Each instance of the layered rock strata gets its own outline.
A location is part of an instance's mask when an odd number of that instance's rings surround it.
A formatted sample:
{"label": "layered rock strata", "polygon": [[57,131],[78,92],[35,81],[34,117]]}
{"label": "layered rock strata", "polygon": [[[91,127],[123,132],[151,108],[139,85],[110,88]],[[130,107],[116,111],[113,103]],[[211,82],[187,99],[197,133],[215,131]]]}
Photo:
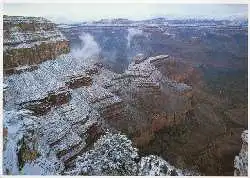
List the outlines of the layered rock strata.
{"label": "layered rock strata", "polygon": [[[4,16],[3,21],[3,30],[4,38],[3,36],[4,52],[4,59],[3,64],[4,72],[9,74],[13,73],[20,72],[19,68],[24,66],[28,66],[35,65],[47,60],[54,59],[59,55],[65,53],[69,53],[69,42],[63,35],[56,27],[53,23],[43,18],[29,17],[22,17]],[[35,69],[34,67],[29,69],[30,71]]]}
{"label": "layered rock strata", "polygon": [[[91,154],[96,149],[95,145],[104,140],[102,139],[111,140],[105,137],[100,138],[102,141],[96,142],[102,135],[105,135],[105,129],[107,125],[103,123],[110,119],[114,121],[121,120],[125,117],[127,112],[125,103],[120,97],[101,86],[100,83],[107,83],[108,79],[114,77],[114,74],[104,69],[98,68],[99,72],[90,76],[93,82],[87,84],[83,82],[85,78],[80,76],[85,76],[84,71],[79,74],[74,73],[70,76],[69,72],[62,73],[60,77],[54,74],[60,74],[61,70],[49,70],[50,63],[57,63],[66,65],[71,63],[65,63],[65,59],[69,60],[69,56],[65,58],[61,57],[54,61],[48,62],[41,64],[37,70],[9,76],[5,82],[9,85],[6,91],[6,108],[11,108],[21,104],[25,107],[35,111],[29,115],[35,115],[39,118],[33,118],[37,125],[37,144],[41,147],[46,148],[47,151],[53,152],[54,158],[62,164],[54,171],[58,174],[75,174],[74,169],[80,168],[86,170],[77,174],[98,175],[115,175],[120,174],[125,175],[126,171],[122,173],[123,168],[117,164],[117,172],[100,172],[99,167],[93,166],[95,158],[88,158],[91,162],[87,161],[87,167],[78,163],[80,161],[78,156],[84,157],[86,153],[88,156],[88,149]],[[28,171],[24,174],[28,174],[32,167],[38,167],[43,164],[43,160],[50,159],[43,154],[30,162],[27,162],[26,159],[22,159],[22,167],[19,162],[17,165],[22,171]],[[46,68],[47,74],[54,83],[50,83],[45,89],[46,83],[38,74],[42,73]],[[40,168],[43,175],[49,174],[42,168]],[[24,83],[29,83],[29,85],[19,85],[20,80]],[[69,87],[67,82],[71,82],[75,87]],[[123,155],[115,151],[113,154],[122,156]],[[46,108],[46,112],[42,112],[41,108]],[[136,158],[132,163],[137,165]],[[131,172],[132,175],[137,175],[137,172]],[[87,65],[80,69],[88,69]],[[19,174],[13,172],[9,171],[9,174]],[[38,155],[41,155],[40,150],[38,150]],[[132,165],[130,169],[136,168]],[[93,65],[89,64],[89,69]],[[23,95],[18,95],[21,91]],[[111,141],[115,141],[112,136]],[[32,85],[34,88],[27,87]],[[112,160],[106,160],[111,163]],[[36,113],[41,110],[40,114]],[[103,157],[109,156],[104,154]],[[128,156],[125,156],[127,161]],[[33,95],[30,94],[34,91]]]}
{"label": "layered rock strata", "polygon": [[[174,112],[181,115],[192,109],[191,102],[191,95],[192,87],[184,83],[178,82],[175,81],[162,74],[160,70],[155,67],[155,63],[164,61],[169,60],[169,55],[161,55],[153,57],[147,57],[142,54],[138,54],[134,59],[129,65],[127,70],[122,74],[110,75],[106,73],[106,76],[109,76],[109,80],[102,84],[103,87],[120,97],[126,104],[126,115],[119,125],[119,122],[117,125],[123,129],[128,126],[129,127],[135,127],[133,130],[135,131],[144,127],[141,123],[142,121],[150,125],[151,122],[155,114],[167,113],[168,119],[170,119]],[[181,122],[183,123],[184,119],[180,118],[176,123]],[[125,123],[129,122],[129,126]]]}

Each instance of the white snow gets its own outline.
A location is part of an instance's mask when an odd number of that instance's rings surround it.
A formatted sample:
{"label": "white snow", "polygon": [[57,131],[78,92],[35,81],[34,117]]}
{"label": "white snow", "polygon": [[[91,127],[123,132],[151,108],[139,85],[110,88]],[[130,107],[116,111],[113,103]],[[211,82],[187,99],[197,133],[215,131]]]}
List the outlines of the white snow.
{"label": "white snow", "polygon": [[[4,159],[3,158],[4,171],[5,175],[7,173],[7,169],[10,174],[15,175],[19,174],[18,162],[17,153],[18,147],[18,143],[21,139],[23,136],[25,132],[25,127],[29,126],[31,124],[34,124],[31,119],[27,118],[26,118],[29,111],[24,110],[16,111],[15,110],[9,111],[5,111],[4,109],[4,122],[3,127],[8,129],[7,141],[6,146],[3,153]],[[34,125],[33,126],[35,129]]]}

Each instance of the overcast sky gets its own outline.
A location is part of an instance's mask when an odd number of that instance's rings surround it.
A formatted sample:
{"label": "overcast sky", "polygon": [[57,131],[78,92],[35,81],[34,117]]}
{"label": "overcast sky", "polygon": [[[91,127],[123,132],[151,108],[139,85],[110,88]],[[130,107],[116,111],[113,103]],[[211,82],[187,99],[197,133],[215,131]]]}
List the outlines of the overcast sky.
{"label": "overcast sky", "polygon": [[5,3],[4,6],[4,14],[9,15],[37,16],[46,17],[53,21],[55,21],[59,23],[64,22],[79,22],[84,21],[97,20],[107,18],[117,18],[140,19],[145,19],[157,17],[164,17],[169,16],[178,17],[205,18],[203,17],[213,18],[238,17],[248,17],[248,9],[247,5],[227,4],[229,5],[221,4],[160,4],[134,3],[110,4],[108,3],[100,4],[83,3],[83,4],[47,3],[40,4],[38,3],[33,4],[31,3],[20,4],[14,3],[9,4]]}

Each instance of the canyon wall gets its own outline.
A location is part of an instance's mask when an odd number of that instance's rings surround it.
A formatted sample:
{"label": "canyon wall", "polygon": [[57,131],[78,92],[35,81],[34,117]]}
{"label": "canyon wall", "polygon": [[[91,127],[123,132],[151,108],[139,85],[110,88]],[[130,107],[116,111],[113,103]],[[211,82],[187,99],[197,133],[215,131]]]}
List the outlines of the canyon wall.
{"label": "canyon wall", "polygon": [[56,25],[49,21],[43,18],[37,17],[21,17],[3,16],[3,32],[4,58],[3,65],[5,73],[13,73],[21,69],[25,66],[29,68],[29,66],[34,66],[46,60],[55,59],[58,55],[70,52],[69,42],[56,27]]}
{"label": "canyon wall", "polygon": [[[152,155],[142,157],[138,155],[138,150],[132,142],[124,135],[116,124],[110,124],[127,119],[130,107],[126,100],[122,98],[112,89],[108,89],[103,85],[111,82],[115,85],[113,80],[117,75],[103,67],[98,56],[92,56],[88,58],[75,58],[69,52],[68,42],[61,34],[52,23],[43,18],[23,17],[12,17],[4,16],[4,72],[4,135],[3,168],[4,174],[16,175],[20,174],[61,175],[176,175],[191,174],[175,168],[160,157]],[[132,76],[143,75],[151,77],[143,82],[135,80],[132,86],[139,89],[141,87],[154,93],[159,93],[159,85],[152,79],[160,73],[150,66],[150,61],[158,57],[147,59],[145,65],[151,69],[145,72],[142,68],[128,70],[126,74]]]}

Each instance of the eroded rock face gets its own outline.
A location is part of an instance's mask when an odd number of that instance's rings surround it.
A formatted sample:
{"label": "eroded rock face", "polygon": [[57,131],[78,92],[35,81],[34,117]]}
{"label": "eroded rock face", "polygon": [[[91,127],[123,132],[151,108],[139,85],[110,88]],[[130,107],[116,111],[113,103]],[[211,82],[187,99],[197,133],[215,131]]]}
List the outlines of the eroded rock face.
{"label": "eroded rock face", "polygon": [[241,137],[242,141],[242,147],[240,152],[238,156],[235,157],[234,164],[235,169],[234,174],[236,176],[248,176],[248,130],[246,130],[242,133]]}
{"label": "eroded rock face", "polygon": [[116,134],[112,134],[108,133],[102,137],[94,144],[94,148],[77,158],[76,167],[72,170],[65,174],[72,175],[114,175],[136,175],[137,168],[135,160],[138,156],[136,149],[132,147],[132,142],[127,139],[125,135]]}
{"label": "eroded rock face", "polygon": [[150,130],[154,116],[158,114],[161,115],[165,113],[165,122],[167,123],[171,120],[173,115],[176,115],[176,124],[184,121],[186,112],[192,109],[191,102],[192,94],[187,94],[192,91],[192,87],[184,83],[178,82],[167,77],[167,75],[163,75],[159,69],[155,67],[155,64],[169,60],[169,55],[161,55],[153,57],[148,57],[139,53],[129,65],[127,70],[122,74],[117,74],[113,76],[103,84],[103,87],[115,94],[123,100],[126,115],[123,120],[115,126],[125,129],[124,127],[131,127],[136,133],[136,130]]}
{"label": "eroded rock face", "polygon": [[98,85],[94,84],[90,87],[85,91],[84,91],[86,98],[87,103],[100,113],[100,116],[106,120],[113,120],[113,121],[117,120],[122,119],[125,113],[124,112],[124,104],[122,99],[116,95],[112,93],[108,90]]}
{"label": "eroded rock face", "polygon": [[39,125],[37,122],[38,118],[31,116],[32,112],[28,110],[13,110],[9,111],[4,111],[4,127],[8,128],[8,132],[6,136],[7,141],[3,143],[5,148],[3,151],[3,173],[10,175],[19,175],[21,170],[23,174],[27,174],[31,175],[35,174],[46,175],[52,175],[64,169],[63,164],[57,159],[55,154],[49,152],[46,145],[40,144],[38,131]]}
{"label": "eroded rock face", "polygon": [[54,59],[61,54],[67,53],[70,51],[69,46],[69,42],[56,27],[53,23],[43,18],[27,17],[8,16],[4,16],[3,20],[4,34],[4,38],[3,42],[4,46],[4,57],[3,66],[5,74],[11,74],[21,70],[14,69],[26,65],[35,65],[47,60]]}
{"label": "eroded rock face", "polygon": [[[35,108],[39,107],[47,109],[44,111],[39,109],[40,113],[33,120],[37,125],[37,146],[48,150],[41,153],[40,149],[38,154],[45,155],[49,151],[61,166],[55,168],[50,174],[54,174],[87,175],[138,175],[138,161],[139,161],[137,149],[132,146],[132,142],[122,135],[111,133],[114,131],[108,131],[105,136],[105,128],[109,127],[106,121],[110,120],[114,122],[118,120],[122,120],[126,117],[127,107],[123,99],[101,86],[101,85],[116,75],[98,67],[99,72],[92,75],[92,84],[89,86],[82,85],[78,87],[72,87],[69,94],[67,87],[60,90],[55,89],[52,93],[48,90],[44,98],[36,102],[22,96],[21,100],[29,101],[27,104],[33,105]],[[22,166],[22,171],[27,174],[36,172],[32,168],[39,168],[43,163],[47,165],[49,162],[45,162],[48,157],[44,156],[40,156],[29,162],[24,162]],[[37,70],[21,74],[11,78],[18,84],[18,80],[24,80],[32,85],[36,85],[35,82],[40,81],[38,75],[32,84],[33,78],[25,78],[33,73],[38,72],[43,68]],[[61,81],[57,80],[53,85],[57,86],[61,82],[66,86],[66,81],[70,81],[69,78],[62,76]],[[15,91],[16,85],[10,80],[10,92]],[[18,86],[23,88],[22,92],[28,94],[29,90],[24,86]],[[48,168],[44,167],[45,170],[40,170],[41,174],[48,174]],[[145,164],[145,169],[142,165],[139,167],[145,171],[149,169]],[[145,88],[152,86],[144,83]],[[6,102],[11,102],[9,95]],[[99,163],[100,160],[106,160],[106,162]],[[55,62],[64,61],[60,58]],[[40,93],[39,98],[45,95]],[[139,88],[140,84],[133,86]],[[71,78],[75,79],[74,73]],[[68,77],[71,73],[66,73]],[[152,170],[147,171],[152,173]],[[7,105],[9,108],[11,105]],[[102,155],[102,149],[104,152]]]}
{"label": "eroded rock face", "polygon": [[39,69],[38,68],[38,66],[36,65],[29,65],[27,66],[28,65],[20,67],[13,68],[6,70],[5,69],[5,74],[9,75],[14,74],[19,74],[23,72],[27,72],[25,71],[29,72],[35,70]]}
{"label": "eroded rock face", "polygon": [[134,89],[136,93],[145,93],[148,95],[153,94],[151,95],[156,95],[163,91],[164,93],[166,88],[171,91],[182,93],[190,91],[193,88],[184,83],[178,83],[177,81],[169,79],[162,75],[162,73],[155,67],[154,63],[157,62],[167,60],[169,56],[167,55],[161,55],[154,57],[146,57],[141,54],[135,57],[134,59],[128,67],[124,74],[119,74],[113,78],[112,78],[110,83],[108,83],[104,86],[116,94],[119,90],[123,90],[119,92],[126,92],[126,88],[121,88],[125,86],[130,89]]}
{"label": "eroded rock face", "polygon": [[167,162],[160,157],[159,156],[151,155],[140,158],[138,154],[138,150],[132,146],[132,142],[124,135],[120,133],[116,134],[112,134],[108,132],[103,136],[95,143],[93,148],[77,158],[76,161],[76,166],[70,170],[63,173],[69,175],[91,175],[120,176],[124,175],[145,176],[172,176],[195,175],[200,175],[196,173],[189,171],[183,171],[172,166]]}
{"label": "eroded rock face", "polygon": [[47,113],[53,107],[68,103],[70,99],[70,91],[64,88],[60,88],[60,89],[51,92],[44,98],[39,100],[31,101],[21,104],[22,107],[28,109],[32,111],[37,115],[42,115]]}
{"label": "eroded rock face", "polygon": [[66,86],[67,86],[72,89],[77,88],[84,86],[90,86],[92,83],[92,78],[89,76],[79,75],[81,76],[70,76],[69,81],[66,82]]}
{"label": "eroded rock face", "polygon": [[[68,42],[55,27],[52,23],[42,18],[20,17],[5,17],[4,38],[4,61],[4,68],[12,74],[5,77],[6,88],[5,93],[5,110],[10,110],[24,108],[34,111],[24,115],[22,110],[10,112],[6,117],[7,123],[11,121],[11,117],[17,113],[18,117],[14,117],[14,123],[4,125],[5,131],[5,155],[4,174],[36,174],[47,175],[51,174],[92,175],[167,175],[177,173],[167,171],[162,174],[158,171],[157,164],[165,164],[167,170],[172,170],[171,166],[161,158],[153,156],[145,157],[140,160],[136,149],[125,135],[116,133],[131,125],[131,130],[142,124],[153,121],[152,126],[143,128],[157,132],[162,128],[158,125],[169,126],[175,123],[171,118],[167,122],[164,114],[152,118],[151,107],[156,110],[164,92],[172,96],[172,100],[187,91],[191,90],[191,86],[168,79],[155,67],[153,63],[168,59],[168,54],[154,57],[138,56],[132,62],[124,74],[116,74],[106,69],[95,55],[88,59],[74,58],[71,54],[57,55],[68,52]],[[31,126],[26,128],[22,121],[19,125],[19,118],[27,117]],[[13,162],[9,162],[7,157],[13,154]],[[138,102],[141,108],[134,107]],[[54,164],[50,169],[48,164]],[[189,105],[188,100],[184,108]],[[13,136],[13,127],[15,131]],[[18,152],[15,151],[18,146]]]}

